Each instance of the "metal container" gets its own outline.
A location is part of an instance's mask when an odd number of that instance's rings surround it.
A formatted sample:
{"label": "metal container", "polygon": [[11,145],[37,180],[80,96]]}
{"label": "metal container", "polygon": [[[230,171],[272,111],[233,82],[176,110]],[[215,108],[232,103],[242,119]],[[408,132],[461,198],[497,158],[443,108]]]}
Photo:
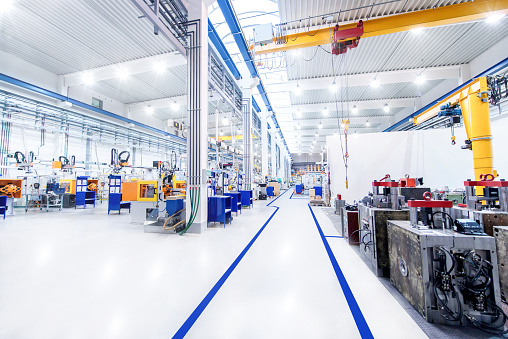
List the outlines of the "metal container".
{"label": "metal container", "polygon": [[388,247],[387,224],[387,220],[409,220],[409,210],[397,210],[369,207],[363,204],[358,204],[359,216],[359,226],[360,230],[359,234],[360,254],[363,259],[377,276],[389,277],[390,272],[389,268]]}
{"label": "metal container", "polygon": [[[428,322],[452,325],[471,325],[468,316],[487,323],[492,322],[493,310],[491,304],[500,305],[500,294],[494,238],[489,236],[469,236],[446,230],[412,228],[409,221],[396,221],[390,220],[388,224],[388,235],[390,266],[390,281],[408,301]],[[466,266],[466,260],[461,261],[460,256],[466,257],[474,252],[494,266],[488,271],[492,282],[482,298],[478,299],[464,287],[464,273],[471,273]],[[449,313],[445,312],[443,307],[439,305],[436,295],[442,300],[446,300],[447,307],[456,314],[457,320],[453,320]]]}
{"label": "metal container", "polygon": [[494,226],[494,237],[496,241],[497,255],[500,284],[501,294],[505,302],[508,298],[508,226]]}
{"label": "metal container", "polygon": [[359,211],[348,211],[344,207],[342,212],[343,218],[343,230],[342,235],[349,245],[359,245]]}

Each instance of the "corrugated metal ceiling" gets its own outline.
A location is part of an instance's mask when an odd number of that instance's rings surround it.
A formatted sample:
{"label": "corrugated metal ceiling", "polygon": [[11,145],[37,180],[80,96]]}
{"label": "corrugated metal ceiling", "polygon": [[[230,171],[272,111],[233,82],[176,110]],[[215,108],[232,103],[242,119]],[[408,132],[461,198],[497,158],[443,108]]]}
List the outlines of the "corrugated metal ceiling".
{"label": "corrugated metal ceiling", "polygon": [[155,37],[151,24],[145,19],[138,19],[140,13],[130,1],[119,2],[112,0],[95,1],[77,0],[68,1],[50,0],[41,1],[31,0],[18,0],[12,11],[2,16],[0,23],[0,48],[21,58],[57,74],[64,74],[173,51],[171,44],[161,35]]}

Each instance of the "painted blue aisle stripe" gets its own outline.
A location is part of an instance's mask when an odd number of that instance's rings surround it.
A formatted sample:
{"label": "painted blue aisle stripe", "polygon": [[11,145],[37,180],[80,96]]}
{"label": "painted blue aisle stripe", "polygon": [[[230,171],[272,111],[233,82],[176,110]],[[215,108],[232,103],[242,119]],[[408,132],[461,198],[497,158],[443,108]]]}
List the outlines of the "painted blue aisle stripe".
{"label": "painted blue aisle stripe", "polygon": [[328,238],[344,238],[341,236],[325,236],[326,238],[330,237]]}
{"label": "painted blue aisle stripe", "polygon": [[285,192],[281,194],[276,198],[266,205],[267,206],[269,206],[279,198],[283,195],[289,191],[290,190],[286,190]]}
{"label": "painted blue aisle stripe", "polygon": [[[194,324],[223,285],[237,266],[254,243],[272,219],[274,215],[278,212],[279,208],[280,207],[272,206],[276,209],[265,223],[248,244],[245,248],[226,271],[212,288],[201,302],[191,314],[184,323],[175,334],[172,338],[177,339],[184,338]],[[271,202],[267,206],[272,203],[288,191],[287,190]]]}
{"label": "painted blue aisle stripe", "polygon": [[330,247],[318,222],[310,205],[310,203],[308,206],[314,220],[319,233],[339,282],[345,297],[358,329],[362,338],[374,338],[370,329],[359,307],[340,267]]}

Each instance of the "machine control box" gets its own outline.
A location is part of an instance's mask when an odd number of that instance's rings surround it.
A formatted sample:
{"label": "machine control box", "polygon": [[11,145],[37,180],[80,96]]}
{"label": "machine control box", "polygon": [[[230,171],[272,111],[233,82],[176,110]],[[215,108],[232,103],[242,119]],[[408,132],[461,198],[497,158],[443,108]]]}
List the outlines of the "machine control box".
{"label": "machine control box", "polygon": [[485,236],[487,235],[483,230],[481,226],[475,221],[470,219],[457,219],[454,223],[453,229],[457,232],[462,234],[471,235]]}

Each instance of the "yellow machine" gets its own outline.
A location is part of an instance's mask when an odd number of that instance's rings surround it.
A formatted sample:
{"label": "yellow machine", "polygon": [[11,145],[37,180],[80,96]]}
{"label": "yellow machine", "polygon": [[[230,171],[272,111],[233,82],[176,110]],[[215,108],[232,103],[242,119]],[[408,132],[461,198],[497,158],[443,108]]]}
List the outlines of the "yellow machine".
{"label": "yellow machine", "polygon": [[[460,107],[460,110],[467,135],[466,145],[462,148],[472,149],[474,168],[475,180],[481,180],[480,176],[490,174],[496,177],[498,176],[493,166],[493,161],[492,140],[489,107],[487,77],[479,77],[459,90],[448,96],[414,118],[414,125],[418,125],[428,120],[437,116],[443,116],[443,107],[451,111],[455,107]],[[455,137],[452,133],[452,144],[455,144]]]}
{"label": "yellow machine", "polygon": [[22,180],[18,179],[0,179],[0,196],[6,196],[10,198],[12,197],[15,198],[21,198],[22,194]]}
{"label": "yellow machine", "polygon": [[146,181],[138,181],[137,184],[137,201],[158,201],[158,188],[159,184],[158,180],[152,180]]}

